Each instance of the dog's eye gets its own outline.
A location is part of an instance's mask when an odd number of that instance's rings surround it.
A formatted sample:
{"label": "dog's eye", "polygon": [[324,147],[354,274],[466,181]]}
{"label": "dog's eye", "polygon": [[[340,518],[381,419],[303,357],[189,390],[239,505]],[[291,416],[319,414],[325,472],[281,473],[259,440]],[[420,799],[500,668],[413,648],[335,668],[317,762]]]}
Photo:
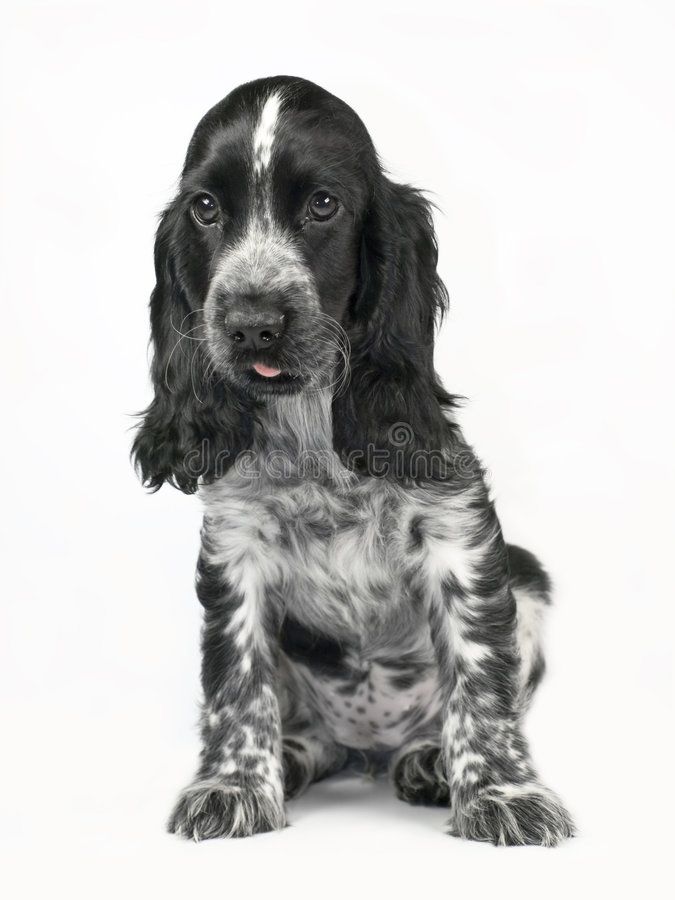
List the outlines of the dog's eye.
{"label": "dog's eye", "polygon": [[336,198],[325,191],[319,191],[314,193],[309,202],[308,209],[310,216],[317,221],[326,221],[334,216],[338,208],[338,202]]}
{"label": "dog's eye", "polygon": [[192,211],[194,216],[199,223],[206,226],[214,224],[220,218],[220,208],[218,203],[214,197],[207,193],[199,193],[192,202]]}

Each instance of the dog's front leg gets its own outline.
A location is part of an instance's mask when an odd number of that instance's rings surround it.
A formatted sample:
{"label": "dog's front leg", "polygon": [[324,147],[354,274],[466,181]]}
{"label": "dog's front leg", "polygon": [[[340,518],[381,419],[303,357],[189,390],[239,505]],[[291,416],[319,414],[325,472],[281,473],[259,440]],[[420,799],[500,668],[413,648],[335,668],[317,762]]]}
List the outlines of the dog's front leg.
{"label": "dog's front leg", "polygon": [[518,695],[518,669],[520,662],[516,639],[515,603],[510,589],[506,550],[497,518],[483,488],[475,486],[456,502],[442,529],[436,529],[427,542],[427,568],[431,630],[442,680],[446,690],[442,735],[442,751],[450,793],[451,810],[450,829],[454,835],[501,844],[530,844],[553,845],[574,832],[571,820],[558,798],[538,781],[521,728]]}
{"label": "dog's front leg", "polygon": [[275,688],[278,616],[268,597],[260,566],[255,559],[242,557],[229,567],[214,563],[204,548],[198,570],[198,594],[205,609],[202,643],[202,680],[204,695],[201,762],[195,781],[182,792],[167,826],[170,831],[195,840],[219,837],[239,837],[282,828],[285,824],[283,777],[281,762],[281,734],[279,710]]}

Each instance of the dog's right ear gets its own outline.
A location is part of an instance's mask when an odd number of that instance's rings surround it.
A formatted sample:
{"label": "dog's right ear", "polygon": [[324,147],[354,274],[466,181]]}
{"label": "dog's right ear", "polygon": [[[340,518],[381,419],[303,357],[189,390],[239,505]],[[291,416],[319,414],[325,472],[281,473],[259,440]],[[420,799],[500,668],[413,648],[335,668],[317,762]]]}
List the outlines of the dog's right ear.
{"label": "dog's right ear", "polygon": [[166,481],[186,493],[194,493],[200,480],[211,481],[229,468],[238,452],[246,446],[245,433],[251,422],[240,399],[214,374],[209,374],[202,304],[191,303],[187,286],[180,281],[179,248],[186,240],[181,241],[181,211],[176,200],[164,212],[157,232],[154,252],[156,284],[150,299],[151,338],[154,353],[151,369],[154,398],[144,413],[132,446],[132,457],[145,485],[157,491]]}

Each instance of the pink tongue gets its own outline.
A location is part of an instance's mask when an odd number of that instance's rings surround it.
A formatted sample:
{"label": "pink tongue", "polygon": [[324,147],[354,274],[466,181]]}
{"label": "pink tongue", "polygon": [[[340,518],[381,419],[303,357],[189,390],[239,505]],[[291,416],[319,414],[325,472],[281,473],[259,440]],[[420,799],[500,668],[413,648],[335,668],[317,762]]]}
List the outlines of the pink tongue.
{"label": "pink tongue", "polygon": [[253,369],[260,375],[264,377],[269,378],[275,377],[281,374],[281,370],[279,369],[267,366],[261,363],[253,363]]}

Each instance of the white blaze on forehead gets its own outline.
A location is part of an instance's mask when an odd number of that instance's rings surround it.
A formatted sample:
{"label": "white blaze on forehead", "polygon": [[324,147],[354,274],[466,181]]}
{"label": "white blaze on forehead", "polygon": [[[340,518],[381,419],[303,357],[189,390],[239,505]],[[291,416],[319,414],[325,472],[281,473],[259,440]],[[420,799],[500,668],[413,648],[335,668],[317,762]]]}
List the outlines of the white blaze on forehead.
{"label": "white blaze on forehead", "polygon": [[280,93],[272,92],[265,102],[253,135],[253,146],[254,168],[256,174],[260,174],[263,170],[269,166],[276,127],[282,100]]}
{"label": "white blaze on forehead", "polygon": [[206,306],[213,311],[219,308],[218,294],[220,290],[227,294],[235,295],[272,293],[291,287],[295,288],[309,308],[317,308],[316,288],[312,274],[300,254],[291,234],[275,219],[273,212],[272,186],[269,178],[265,176],[265,170],[270,166],[274,142],[285,97],[283,91],[274,91],[260,105],[252,136],[253,183],[250,187],[250,207],[245,228],[237,239],[223,248],[212,278]]}

